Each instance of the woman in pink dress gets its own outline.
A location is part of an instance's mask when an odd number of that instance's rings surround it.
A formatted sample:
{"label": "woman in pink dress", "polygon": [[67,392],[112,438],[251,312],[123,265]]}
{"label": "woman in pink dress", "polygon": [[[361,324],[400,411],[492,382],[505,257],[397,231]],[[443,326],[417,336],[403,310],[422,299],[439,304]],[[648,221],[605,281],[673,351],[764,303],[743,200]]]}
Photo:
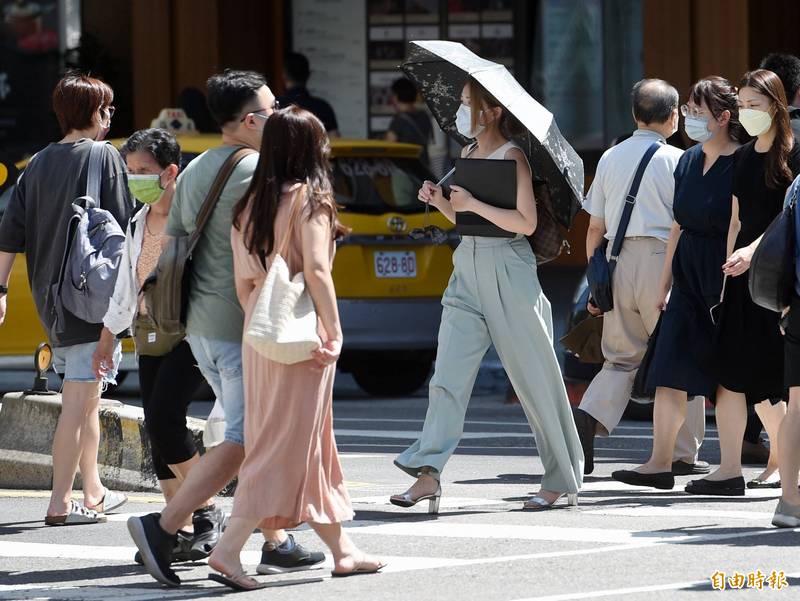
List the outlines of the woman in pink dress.
{"label": "woman in pink dress", "polygon": [[319,318],[319,330],[322,346],[304,362],[287,365],[265,359],[246,343],[242,346],[245,396],[245,459],[241,468],[231,517],[223,536],[209,559],[209,565],[220,573],[210,577],[240,591],[263,586],[245,574],[238,555],[254,528],[281,529],[308,523],[331,550],[334,562],[333,577],[376,572],[385,564],[357,549],[340,525],[354,515],[344,482],[333,431],[332,394],[336,363],[342,346],[342,335],[331,271],[335,238],[345,230],[338,221],[329,177],[329,143],[322,123],[310,113],[294,106],[273,113],[266,122],[259,163],[247,194],[235,208],[232,233],[236,289],[248,324],[275,251],[288,243],[285,258],[293,275],[302,271]]}

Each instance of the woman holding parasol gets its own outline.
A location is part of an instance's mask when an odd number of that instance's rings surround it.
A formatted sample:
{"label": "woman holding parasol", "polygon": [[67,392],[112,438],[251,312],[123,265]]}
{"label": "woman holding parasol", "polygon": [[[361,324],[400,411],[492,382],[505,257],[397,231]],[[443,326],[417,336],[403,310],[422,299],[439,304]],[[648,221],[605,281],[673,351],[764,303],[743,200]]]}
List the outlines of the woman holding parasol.
{"label": "woman holding parasol", "polygon": [[429,408],[420,438],[396,458],[395,465],[418,480],[406,492],[389,499],[396,506],[409,507],[428,499],[430,513],[437,513],[441,494],[440,474],[461,439],[466,409],[482,358],[493,343],[519,397],[536,439],[537,447],[545,469],[540,491],[525,504],[525,509],[538,510],[551,508],[566,493],[569,505],[576,505],[583,472],[583,455],[553,345],[553,331],[550,305],[537,279],[536,258],[525,236],[531,235],[537,227],[537,212],[532,183],[532,171],[526,154],[512,138],[528,130],[476,77],[469,76],[462,92],[454,123],[462,137],[476,140],[462,151],[462,158],[511,160],[516,163],[517,190],[516,209],[497,208],[473,196],[470,191],[453,184],[449,200],[444,197],[441,187],[426,180],[419,192],[419,200],[437,208],[454,224],[458,213],[471,212],[515,236],[511,238],[464,236],[454,255],[454,271],[444,295],[435,373],[431,381]]}

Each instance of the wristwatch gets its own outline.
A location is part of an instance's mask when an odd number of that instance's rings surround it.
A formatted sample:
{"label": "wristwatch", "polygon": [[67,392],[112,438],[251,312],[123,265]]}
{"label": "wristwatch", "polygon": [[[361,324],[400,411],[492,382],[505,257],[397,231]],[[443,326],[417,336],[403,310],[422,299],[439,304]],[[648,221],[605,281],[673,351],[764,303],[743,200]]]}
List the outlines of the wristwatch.
{"label": "wristwatch", "polygon": [[9,286],[0,284],[0,295],[9,293],[8,292],[8,287]]}

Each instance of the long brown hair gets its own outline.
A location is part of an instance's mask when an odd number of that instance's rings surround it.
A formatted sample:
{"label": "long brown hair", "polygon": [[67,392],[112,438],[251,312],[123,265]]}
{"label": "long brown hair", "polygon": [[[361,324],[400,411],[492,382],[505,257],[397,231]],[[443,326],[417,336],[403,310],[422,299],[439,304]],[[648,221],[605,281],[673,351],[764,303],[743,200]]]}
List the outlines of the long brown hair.
{"label": "long brown hair", "polygon": [[740,87],[750,87],[759,93],[768,97],[774,110],[773,121],[776,131],[775,138],[766,158],[765,180],[767,187],[775,189],[788,185],[793,179],[793,175],[788,163],[788,158],[794,144],[794,137],[790,124],[785,91],[782,83],[776,74],[768,70],[760,69],[745,73],[740,83]]}
{"label": "long brown hair", "polygon": [[[323,125],[312,113],[295,106],[273,112],[267,120],[264,128],[259,160],[250,185],[245,195],[234,208],[233,219],[234,226],[243,233],[245,246],[251,254],[272,253],[275,243],[274,226],[281,199],[283,184],[299,182],[307,184],[311,215],[321,210],[329,215],[333,236],[337,237],[347,230],[339,223],[330,180],[330,145]],[[249,207],[248,223],[242,223],[242,216]]]}
{"label": "long brown hair", "polygon": [[695,83],[690,89],[689,98],[698,106],[704,102],[714,117],[718,120],[726,110],[731,114],[728,124],[728,135],[731,140],[743,144],[750,140],[749,135],[739,121],[739,111],[736,88],[725,78],[718,76],[708,76]]}
{"label": "long brown hair", "polygon": [[486,108],[496,108],[500,107],[502,111],[497,124],[499,131],[504,138],[509,139],[520,135],[526,131],[526,128],[492,95],[474,78],[470,77],[468,81],[470,91],[471,127],[474,132],[477,129],[479,124],[478,120],[480,112]]}

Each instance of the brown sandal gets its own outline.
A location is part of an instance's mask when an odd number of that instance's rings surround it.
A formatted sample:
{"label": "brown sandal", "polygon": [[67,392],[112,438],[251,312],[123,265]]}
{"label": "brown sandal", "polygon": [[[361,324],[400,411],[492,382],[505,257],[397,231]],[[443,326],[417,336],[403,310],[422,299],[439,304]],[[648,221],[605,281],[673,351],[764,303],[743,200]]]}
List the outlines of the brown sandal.
{"label": "brown sandal", "polygon": [[260,582],[249,576],[248,576],[244,570],[234,575],[226,575],[222,573],[212,573],[207,577],[211,580],[227,586],[235,591],[250,591],[265,588],[268,584]]}
{"label": "brown sandal", "polygon": [[342,572],[332,571],[330,576],[334,578],[339,577],[346,577],[360,575],[373,574],[377,573],[385,567],[388,564],[380,560],[378,566],[373,568],[365,568],[366,559],[362,555],[362,560],[356,563],[354,569],[346,572]]}

